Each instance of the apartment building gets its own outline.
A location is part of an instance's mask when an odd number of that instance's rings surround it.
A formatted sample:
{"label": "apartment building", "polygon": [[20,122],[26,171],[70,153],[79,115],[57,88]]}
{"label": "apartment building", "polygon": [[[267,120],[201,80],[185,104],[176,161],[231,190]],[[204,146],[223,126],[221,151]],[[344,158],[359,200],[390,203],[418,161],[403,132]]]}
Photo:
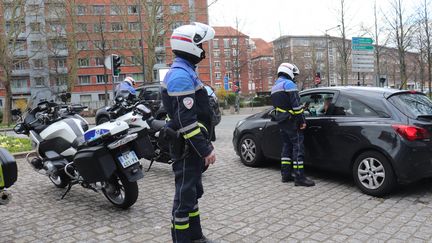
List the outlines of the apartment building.
{"label": "apartment building", "polygon": [[262,39],[258,38],[251,38],[251,45],[252,53],[251,57],[252,71],[252,78],[256,93],[257,92],[266,92],[270,91],[274,83],[276,75],[276,70],[274,60],[273,51],[273,47],[272,43],[269,43]]}

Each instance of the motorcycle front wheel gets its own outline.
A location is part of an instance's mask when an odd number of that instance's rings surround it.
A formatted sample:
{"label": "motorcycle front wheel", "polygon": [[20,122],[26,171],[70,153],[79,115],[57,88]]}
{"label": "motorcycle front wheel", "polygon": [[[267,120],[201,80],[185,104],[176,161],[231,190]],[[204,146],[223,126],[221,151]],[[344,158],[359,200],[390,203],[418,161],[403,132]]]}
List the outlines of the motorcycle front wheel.
{"label": "motorcycle front wheel", "polygon": [[105,186],[101,189],[106,198],[114,205],[119,208],[126,209],[132,206],[136,201],[138,197],[138,186],[137,182],[129,182],[125,176],[121,174],[114,174],[110,180],[105,182]]}

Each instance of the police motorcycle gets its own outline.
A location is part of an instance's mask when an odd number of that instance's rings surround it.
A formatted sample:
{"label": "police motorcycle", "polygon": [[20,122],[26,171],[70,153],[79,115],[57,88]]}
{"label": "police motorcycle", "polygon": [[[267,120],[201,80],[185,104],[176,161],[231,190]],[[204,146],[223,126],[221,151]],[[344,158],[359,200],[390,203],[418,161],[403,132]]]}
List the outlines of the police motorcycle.
{"label": "police motorcycle", "polygon": [[2,148],[0,148],[0,205],[5,205],[9,203],[12,198],[12,195],[9,191],[5,190],[10,187],[16,182],[17,178],[17,166],[16,162],[14,158],[6,149]]}
{"label": "police motorcycle", "polygon": [[[168,144],[166,140],[167,138],[165,128],[166,120],[158,120],[151,117],[151,110],[139,102],[131,103],[127,93],[116,97],[114,105],[110,108],[110,112],[113,113],[113,117],[118,117],[114,120],[125,122],[132,128],[142,128],[146,132],[145,136],[149,139],[141,146],[145,148],[153,147],[154,153],[152,154],[149,152],[145,154],[150,156],[144,157],[151,161],[147,171],[149,171],[154,162],[158,162],[171,164],[172,162],[169,152]],[[144,117],[142,112],[136,112],[141,108],[142,111],[144,106],[146,114]]]}
{"label": "police motorcycle", "polygon": [[117,207],[127,209],[136,202],[138,195],[138,189],[137,180],[143,178],[143,172],[138,159],[145,156],[140,146],[140,130],[133,130],[124,122],[120,121],[105,123],[88,130],[88,124],[79,114],[85,107],[78,105],[59,105],[53,102],[43,101],[27,113],[23,121],[15,126],[14,131],[18,134],[25,134],[29,136],[35,149],[36,153],[29,153],[26,158],[27,162],[38,172],[47,176],[56,187],[63,188],[68,187],[62,198],[63,199],[70,190],[73,185],[78,184],[83,187],[97,192],[101,191],[110,202]]}

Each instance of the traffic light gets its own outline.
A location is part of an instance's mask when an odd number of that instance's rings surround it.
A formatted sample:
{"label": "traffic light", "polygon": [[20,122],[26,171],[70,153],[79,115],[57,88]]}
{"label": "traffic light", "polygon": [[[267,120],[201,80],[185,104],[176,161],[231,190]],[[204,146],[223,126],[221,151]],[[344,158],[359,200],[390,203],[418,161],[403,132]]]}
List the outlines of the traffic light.
{"label": "traffic light", "polygon": [[113,77],[118,77],[121,71],[120,67],[121,65],[121,57],[115,54],[112,54],[112,73]]}

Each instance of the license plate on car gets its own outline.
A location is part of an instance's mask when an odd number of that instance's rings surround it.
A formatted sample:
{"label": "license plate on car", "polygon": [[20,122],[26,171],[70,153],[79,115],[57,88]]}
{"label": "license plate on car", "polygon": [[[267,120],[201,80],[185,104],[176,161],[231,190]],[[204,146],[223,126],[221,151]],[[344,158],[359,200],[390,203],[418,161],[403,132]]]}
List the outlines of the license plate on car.
{"label": "license plate on car", "polygon": [[129,151],[124,153],[120,156],[118,158],[120,162],[124,169],[134,164],[139,162],[139,160],[135,152],[133,151]]}

